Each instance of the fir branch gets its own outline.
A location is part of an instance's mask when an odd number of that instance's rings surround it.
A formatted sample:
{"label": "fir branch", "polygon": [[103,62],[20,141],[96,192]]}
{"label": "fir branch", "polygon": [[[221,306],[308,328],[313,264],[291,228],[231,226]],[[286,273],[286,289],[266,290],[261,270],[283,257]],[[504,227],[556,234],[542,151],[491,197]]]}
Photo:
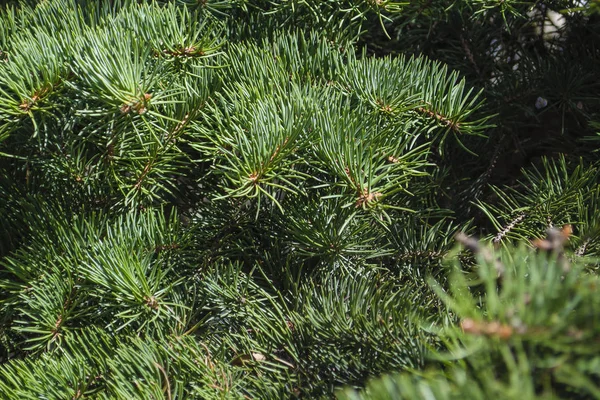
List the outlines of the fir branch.
{"label": "fir branch", "polygon": [[456,122],[449,118],[436,112],[431,110],[426,107],[417,107],[416,110],[420,113],[426,116],[436,120],[456,133],[460,133],[460,127],[461,129],[460,123]]}
{"label": "fir branch", "polygon": [[582,257],[585,253],[587,246],[590,244],[591,240],[591,239],[587,238],[589,239],[584,240],[580,246],[575,250],[575,255],[579,257]]}
{"label": "fir branch", "polygon": [[481,77],[481,71],[479,67],[475,61],[475,59],[469,45],[469,43],[467,39],[466,40],[464,36],[461,32],[460,38],[461,44],[467,58],[472,65],[478,75]]}
{"label": "fir branch", "polygon": [[522,213],[516,217],[500,231],[497,233],[493,240],[494,244],[500,243],[503,239],[515,226],[521,222],[526,218],[526,214]]}

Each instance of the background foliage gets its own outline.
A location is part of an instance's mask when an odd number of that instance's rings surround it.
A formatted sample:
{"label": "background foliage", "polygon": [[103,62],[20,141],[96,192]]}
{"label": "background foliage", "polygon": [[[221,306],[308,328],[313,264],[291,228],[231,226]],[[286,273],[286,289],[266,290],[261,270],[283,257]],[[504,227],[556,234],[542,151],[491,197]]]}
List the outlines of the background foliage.
{"label": "background foliage", "polygon": [[169,2],[46,0],[10,2],[0,9],[0,392],[7,399],[121,398],[126,399],[224,398],[457,399],[600,398],[600,298],[597,294],[600,227],[597,143],[600,124],[600,26],[598,1],[452,1],[182,0]]}

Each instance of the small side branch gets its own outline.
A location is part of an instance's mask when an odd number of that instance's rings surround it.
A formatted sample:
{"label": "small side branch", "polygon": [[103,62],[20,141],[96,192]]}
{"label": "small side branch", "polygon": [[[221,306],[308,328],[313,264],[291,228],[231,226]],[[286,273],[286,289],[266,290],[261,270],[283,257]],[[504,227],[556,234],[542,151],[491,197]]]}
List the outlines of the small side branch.
{"label": "small side branch", "polygon": [[496,244],[500,243],[503,239],[514,227],[525,219],[526,215],[525,213],[522,213],[513,220],[500,231],[496,235],[493,240],[493,243]]}
{"label": "small side branch", "polygon": [[461,44],[466,56],[469,61],[473,66],[478,76],[481,76],[481,72],[476,62],[475,61],[473,54],[469,46],[468,40],[466,40],[462,33],[460,36]]}
{"label": "small side branch", "polygon": [[449,127],[453,131],[460,134],[460,124],[451,120],[447,117],[436,112],[430,110],[424,107],[417,107],[416,110],[420,113],[429,117],[435,119],[443,125]]}
{"label": "small side branch", "polygon": [[581,257],[584,255],[588,245],[589,245],[590,241],[590,239],[588,238],[576,249],[575,254],[576,256]]}

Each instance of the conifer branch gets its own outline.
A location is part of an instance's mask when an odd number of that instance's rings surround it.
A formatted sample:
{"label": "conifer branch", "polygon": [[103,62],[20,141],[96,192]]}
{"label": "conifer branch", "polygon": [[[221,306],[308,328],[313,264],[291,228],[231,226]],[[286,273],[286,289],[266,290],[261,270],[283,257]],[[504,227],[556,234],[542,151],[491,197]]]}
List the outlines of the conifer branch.
{"label": "conifer branch", "polygon": [[[598,397],[598,322],[598,277],[600,166],[593,142],[597,142],[598,89],[595,33],[600,27],[591,5],[573,8],[567,0],[533,1],[226,0],[128,1],[31,0],[0,7],[0,399],[39,398],[257,398],[422,399],[481,399],[516,393],[524,399],[565,395],[578,398]],[[486,159],[486,136],[500,132],[502,143]],[[569,256],[570,225],[576,228],[574,257]],[[471,215],[465,205],[476,204],[482,212]]]}
{"label": "conifer branch", "polygon": [[516,226],[520,223],[526,218],[526,213],[522,213],[516,217],[508,224],[501,230],[497,233],[492,242],[496,244],[501,242],[506,235]]}

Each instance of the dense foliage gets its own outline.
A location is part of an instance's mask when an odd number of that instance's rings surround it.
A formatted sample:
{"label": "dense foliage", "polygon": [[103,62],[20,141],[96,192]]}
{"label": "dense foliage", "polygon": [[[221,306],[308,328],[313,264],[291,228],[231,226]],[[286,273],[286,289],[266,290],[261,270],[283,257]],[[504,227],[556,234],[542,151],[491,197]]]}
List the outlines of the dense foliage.
{"label": "dense foliage", "polygon": [[428,0],[398,2],[383,0],[221,0],[135,1],[33,0],[8,3],[0,8],[0,397],[8,399],[116,398],[121,399],[325,398],[356,399],[467,399],[600,398],[600,306],[598,264],[600,253],[600,162],[596,150],[600,125],[600,5],[598,1]]}

